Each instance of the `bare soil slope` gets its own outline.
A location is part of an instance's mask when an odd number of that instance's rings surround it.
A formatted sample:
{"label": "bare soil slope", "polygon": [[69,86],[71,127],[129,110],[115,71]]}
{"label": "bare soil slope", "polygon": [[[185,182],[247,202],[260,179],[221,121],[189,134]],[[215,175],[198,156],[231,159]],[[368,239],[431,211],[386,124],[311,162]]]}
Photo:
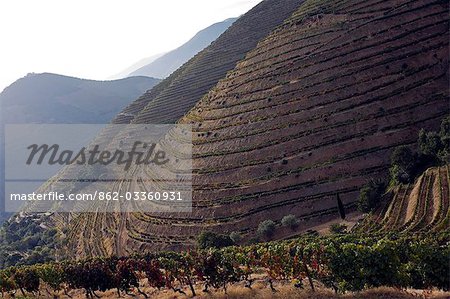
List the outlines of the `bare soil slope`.
{"label": "bare soil slope", "polygon": [[[117,217],[97,213],[79,222],[73,222],[70,238],[73,246],[86,255],[105,253],[127,254],[137,250],[183,249],[194,245],[196,236],[205,229],[225,233],[238,231],[248,239],[254,236],[259,223],[270,218],[278,224],[286,214],[295,214],[302,220],[298,232],[337,217],[336,193],[340,196],[348,210],[353,209],[361,186],[369,179],[378,177],[387,172],[391,150],[396,146],[416,143],[419,128],[436,129],[443,117],[449,113],[449,63],[448,36],[449,32],[448,5],[447,1],[413,0],[345,0],[333,1],[311,0],[305,2],[283,25],[261,41],[243,60],[181,119],[180,123],[191,123],[194,128],[194,213],[182,217],[145,213],[123,214]],[[201,71],[219,69],[222,77],[225,71],[214,64],[214,59],[195,71],[188,65],[178,71],[181,77],[171,77],[165,83],[171,85],[163,90],[156,88],[136,102],[116,120],[143,123],[174,121],[215,84],[207,78],[217,75]],[[283,239],[289,232],[279,228],[275,237]],[[425,227],[430,221],[428,215],[424,221],[414,223]],[[194,59],[209,54],[207,50]],[[123,183],[122,189],[130,187]]]}
{"label": "bare soil slope", "polygon": [[[194,212],[186,218],[144,214],[129,215],[127,219],[128,248],[141,247],[175,249],[194,244],[195,236],[204,229],[225,232],[238,231],[249,237],[253,236],[258,225],[262,220],[271,219],[278,223],[286,214],[295,214],[303,220],[300,230],[337,216],[335,194],[339,193],[347,208],[351,209],[354,205],[360,188],[369,178],[379,176],[386,171],[391,150],[398,145],[415,143],[419,128],[437,128],[442,117],[449,113],[448,74],[448,6],[443,1],[346,1],[306,1],[282,27],[260,42],[258,46],[180,121],[192,123],[195,129],[194,142]],[[279,231],[278,237],[283,237],[283,232]]]}

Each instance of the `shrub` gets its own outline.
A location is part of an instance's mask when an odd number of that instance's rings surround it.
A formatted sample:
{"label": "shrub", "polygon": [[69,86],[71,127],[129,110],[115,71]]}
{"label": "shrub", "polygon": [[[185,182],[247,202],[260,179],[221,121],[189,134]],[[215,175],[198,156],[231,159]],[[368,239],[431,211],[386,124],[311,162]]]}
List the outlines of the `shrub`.
{"label": "shrub", "polygon": [[441,139],[438,133],[434,132],[427,132],[423,129],[421,129],[419,133],[418,143],[419,147],[419,153],[428,156],[432,158],[437,157],[438,152],[442,148]]}
{"label": "shrub", "polygon": [[444,148],[449,149],[450,149],[450,116],[444,118],[441,124],[439,135],[441,139],[441,142]]}
{"label": "shrub", "polygon": [[398,146],[393,152],[391,156],[391,169],[390,167],[391,184],[395,185],[399,183],[409,183],[413,179],[413,175],[416,165],[416,160],[415,156],[410,148],[406,146]]}
{"label": "shrub", "polygon": [[329,228],[331,233],[336,234],[342,234],[346,232],[347,228],[348,227],[344,224],[335,223],[331,224]]}
{"label": "shrub", "polygon": [[398,146],[393,152],[391,156],[391,164],[393,165],[397,165],[402,168],[408,171],[409,171],[414,168],[415,162],[415,158],[413,153],[411,149],[407,146]]}
{"label": "shrub", "polygon": [[294,229],[298,228],[299,222],[296,216],[291,214],[284,216],[281,221],[281,222],[284,227],[288,227],[293,230],[296,230]]}
{"label": "shrub", "polygon": [[215,248],[220,248],[233,245],[233,241],[231,240],[229,236],[228,236],[217,234],[213,232],[203,232],[198,236],[197,240],[197,244],[200,249]]}
{"label": "shrub", "polygon": [[423,128],[419,133],[418,143],[419,153],[421,156],[422,161],[426,166],[432,164],[445,163],[449,161],[450,145],[450,117],[447,117],[442,120],[440,129],[439,133],[431,131],[432,132],[426,132]]}
{"label": "shrub", "polygon": [[271,220],[265,220],[259,224],[258,229],[257,231],[258,235],[266,237],[272,237],[275,231],[275,223]]}
{"label": "shrub", "polygon": [[449,163],[450,161],[450,116],[449,116],[445,118],[444,119],[441,124],[441,128],[439,134],[442,147],[441,148],[438,153],[438,157],[441,162],[445,163]]}
{"label": "shrub", "polygon": [[373,211],[374,209],[378,207],[382,195],[383,195],[385,188],[385,184],[380,181],[370,180],[367,184],[363,186],[360,192],[358,200],[358,210],[365,213]]}

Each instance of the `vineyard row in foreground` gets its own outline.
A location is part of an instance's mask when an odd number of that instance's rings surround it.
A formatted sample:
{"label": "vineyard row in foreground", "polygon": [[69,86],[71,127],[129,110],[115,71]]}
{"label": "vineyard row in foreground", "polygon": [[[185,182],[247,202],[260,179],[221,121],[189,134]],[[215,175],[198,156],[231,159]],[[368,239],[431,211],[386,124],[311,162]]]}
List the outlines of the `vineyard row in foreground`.
{"label": "vineyard row in foreground", "polygon": [[3,293],[14,294],[18,289],[24,294],[38,292],[43,289],[54,297],[72,290],[83,289],[88,297],[98,296],[95,291],[117,290],[118,294],[124,292],[149,297],[141,289],[145,286],[157,289],[167,288],[184,293],[183,289],[189,288],[195,296],[195,286],[203,285],[206,292],[209,288],[222,289],[226,292],[227,286],[244,280],[246,286],[251,288],[254,274],[266,271],[268,285],[274,290],[273,281],[290,281],[297,287],[303,287],[303,281],[314,290],[314,285],[319,283],[338,292],[353,291],[382,286],[423,289],[434,288],[450,290],[448,259],[450,252],[450,236],[449,232],[427,236],[402,236],[392,235],[379,238],[353,235],[338,235],[326,237],[311,237],[239,247],[228,247],[220,249],[196,250],[179,253],[169,252],[122,257],[96,258],[92,259],[7,268],[0,271],[0,287]]}

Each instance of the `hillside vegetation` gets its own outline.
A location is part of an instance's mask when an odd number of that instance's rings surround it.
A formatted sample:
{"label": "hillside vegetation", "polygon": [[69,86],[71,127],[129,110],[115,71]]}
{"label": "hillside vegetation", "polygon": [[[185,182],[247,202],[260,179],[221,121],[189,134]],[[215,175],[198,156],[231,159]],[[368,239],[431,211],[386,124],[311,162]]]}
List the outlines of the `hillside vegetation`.
{"label": "hillside vegetation", "polygon": [[441,231],[450,228],[450,193],[449,189],[450,179],[449,170],[450,164],[450,115],[442,121],[439,132],[420,130],[418,138],[418,145],[416,149],[405,146],[396,147],[391,156],[390,183],[386,191],[386,184],[380,181],[370,181],[360,192],[358,207],[362,212],[370,212],[363,221],[356,226],[355,230],[362,232],[403,232],[407,233]]}
{"label": "hillside vegetation", "polygon": [[[449,290],[449,270],[447,263],[450,252],[448,233],[423,237],[401,237],[393,235],[376,240],[372,236],[368,237],[351,235],[345,235],[323,238],[305,238],[289,241],[260,244],[244,247],[232,247],[175,253],[167,252],[120,258],[116,257],[8,268],[0,272],[0,287],[3,292],[14,293],[17,289],[24,295],[37,292],[44,287],[48,294],[54,297],[75,289],[82,289],[88,298],[99,297],[95,292],[116,291],[118,298],[123,293],[146,298],[162,289],[168,289],[180,294],[196,296],[199,287],[203,287],[203,293],[213,290],[222,290],[226,293],[231,284],[245,283],[246,288],[251,289],[257,277],[264,273],[267,288],[276,294],[279,283],[291,284],[298,289],[309,288],[313,295],[317,287],[333,289],[337,294],[349,291],[359,291],[369,288],[389,286],[401,289],[410,288]],[[145,286],[147,293],[142,290]]]}

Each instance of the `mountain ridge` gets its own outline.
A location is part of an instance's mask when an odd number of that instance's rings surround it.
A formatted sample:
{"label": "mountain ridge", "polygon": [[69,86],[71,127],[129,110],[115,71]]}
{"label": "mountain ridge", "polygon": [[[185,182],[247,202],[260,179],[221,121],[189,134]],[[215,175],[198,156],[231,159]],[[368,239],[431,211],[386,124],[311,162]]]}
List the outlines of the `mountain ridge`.
{"label": "mountain ridge", "polygon": [[206,47],[213,42],[239,18],[228,18],[228,19],[213,24],[195,34],[191,39],[179,47],[167,53],[156,59],[149,64],[142,67],[130,73],[129,76],[136,76],[141,75],[159,78],[165,78],[172,73],[191,58]]}
{"label": "mountain ridge", "polygon": [[[41,73],[37,74],[31,73],[24,77],[19,79],[4,89],[0,96],[0,101],[4,111],[9,113],[4,113],[2,121],[7,123],[22,122],[55,122],[50,119],[37,115],[36,113],[43,113],[45,110],[47,114],[55,112],[51,105],[62,105],[70,108],[73,112],[78,114],[80,123],[92,122],[95,123],[107,123],[115,113],[127,105],[130,99],[151,88],[161,80],[142,76],[131,77],[115,80],[95,80],[85,79],[51,73]],[[42,107],[36,111],[35,107],[27,112],[22,111],[14,112],[18,106],[26,110],[34,105],[49,105],[46,110]],[[59,116],[54,115],[59,119],[56,121],[64,121],[64,115]],[[25,115],[29,115],[31,119],[26,119]],[[78,112],[82,105],[84,108]]]}

